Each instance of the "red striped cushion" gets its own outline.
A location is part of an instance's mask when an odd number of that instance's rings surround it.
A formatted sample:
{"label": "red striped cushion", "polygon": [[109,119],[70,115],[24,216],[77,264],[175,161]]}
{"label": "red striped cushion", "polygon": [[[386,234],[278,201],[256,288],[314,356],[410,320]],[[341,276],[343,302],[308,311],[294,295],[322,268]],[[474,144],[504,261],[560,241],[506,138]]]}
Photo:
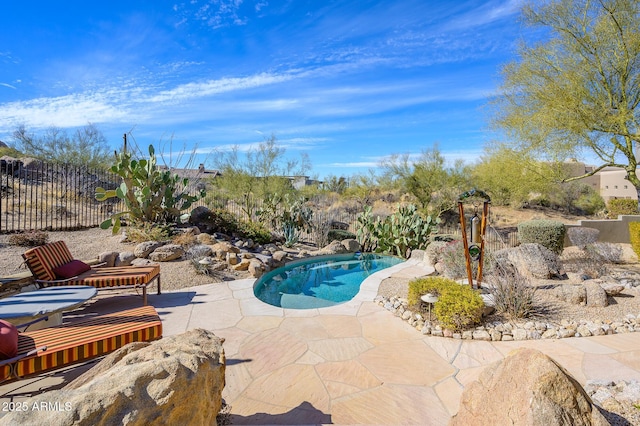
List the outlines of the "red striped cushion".
{"label": "red striped cushion", "polygon": [[32,273],[37,279],[50,281],[56,279],[53,269],[74,260],[64,241],[58,241],[27,250],[23,256],[28,266]]}
{"label": "red striped cushion", "polygon": [[[97,317],[82,321],[24,333],[19,336],[18,354],[23,354],[37,347],[47,346],[47,350],[39,353],[35,356],[23,359],[14,364],[14,373],[21,377],[37,374],[65,366],[76,362],[80,362],[109,353],[131,342],[149,341],[159,339],[162,335],[162,323],[154,308],[150,305],[138,308]],[[0,381],[5,380],[9,375],[9,368],[0,368]]]}
{"label": "red striped cushion", "polygon": [[86,285],[93,286],[97,288],[122,286],[129,285],[142,285],[147,284],[153,280],[160,272],[160,265],[151,265],[142,267],[116,267],[96,268],[86,272],[71,280],[60,283],[57,285]]}

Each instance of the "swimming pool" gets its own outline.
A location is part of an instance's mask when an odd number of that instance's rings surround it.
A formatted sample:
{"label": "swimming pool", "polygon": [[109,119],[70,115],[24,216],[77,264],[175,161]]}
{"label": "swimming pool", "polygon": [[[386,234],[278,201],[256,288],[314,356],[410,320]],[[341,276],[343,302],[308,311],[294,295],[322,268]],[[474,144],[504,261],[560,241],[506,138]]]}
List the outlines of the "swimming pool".
{"label": "swimming pool", "polygon": [[386,255],[350,253],[351,254],[325,256],[305,259],[300,261],[293,262],[284,267],[271,271],[261,277],[254,285],[254,293],[258,299],[273,306],[296,309],[308,309],[332,306],[351,300],[359,291],[361,283],[370,275],[376,272],[403,262],[401,258]]}

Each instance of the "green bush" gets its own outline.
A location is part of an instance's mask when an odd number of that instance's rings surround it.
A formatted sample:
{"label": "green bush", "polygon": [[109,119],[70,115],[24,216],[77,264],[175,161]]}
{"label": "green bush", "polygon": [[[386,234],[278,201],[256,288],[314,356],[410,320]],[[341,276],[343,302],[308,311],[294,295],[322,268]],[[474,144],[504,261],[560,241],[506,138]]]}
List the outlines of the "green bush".
{"label": "green bush", "polygon": [[193,219],[193,223],[198,223],[201,227],[200,232],[212,233],[217,232],[232,236],[238,229],[238,221],[235,215],[223,208],[217,208],[210,210],[204,210]]}
{"label": "green bush", "polygon": [[564,247],[564,241],[566,229],[562,222],[550,220],[532,220],[518,224],[518,240],[522,243],[536,243],[541,245],[556,253],[561,253]]}
{"label": "green bush", "polygon": [[241,220],[237,222],[237,234],[243,238],[249,238],[258,243],[259,244],[266,244],[272,241],[272,236],[270,231],[261,224],[256,222],[250,222]]}
{"label": "green bush", "polygon": [[608,208],[608,217],[614,219],[621,215],[638,215],[638,201],[633,199],[611,199],[608,203],[607,210]]}
{"label": "green bush", "polygon": [[630,238],[630,242],[633,249],[636,255],[640,258],[640,222],[630,222],[629,224]]}
{"label": "green bush", "polygon": [[593,189],[589,187],[585,187],[588,189],[584,193],[579,196],[578,199],[573,202],[573,206],[578,209],[582,212],[587,215],[594,215],[604,210],[606,206],[604,201],[602,197]]}
{"label": "green bush", "polygon": [[47,243],[49,236],[46,232],[38,230],[34,230],[32,231],[28,231],[12,234],[8,239],[8,243],[12,245],[28,247],[32,247],[41,246]]}
{"label": "green bush", "polygon": [[[411,280],[408,285],[408,295],[407,299],[409,307],[415,308],[419,307],[421,302],[420,297],[427,293],[436,293],[440,294],[443,288],[452,281],[448,279],[440,277],[431,277],[427,278],[422,278]],[[457,285],[460,284],[453,282]]]}
{"label": "green bush", "polygon": [[328,241],[329,243],[336,240],[341,241],[347,239],[355,239],[356,235],[353,233],[349,231],[338,229],[331,229],[328,233]]}
{"label": "green bush", "polygon": [[452,280],[440,277],[429,277],[410,281],[409,285],[408,302],[410,306],[415,307],[420,305],[420,296],[429,293],[436,293],[440,296],[438,300],[434,305],[434,312],[438,321],[443,328],[458,331],[471,327],[477,324],[481,321],[484,302],[478,291],[472,289],[467,285],[462,285]]}

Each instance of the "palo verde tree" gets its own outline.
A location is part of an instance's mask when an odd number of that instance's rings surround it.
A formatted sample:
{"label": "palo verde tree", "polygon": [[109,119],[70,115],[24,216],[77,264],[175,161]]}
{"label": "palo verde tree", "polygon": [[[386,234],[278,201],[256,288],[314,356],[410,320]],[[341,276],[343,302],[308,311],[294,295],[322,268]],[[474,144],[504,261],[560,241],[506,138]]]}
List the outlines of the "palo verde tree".
{"label": "palo verde tree", "polygon": [[635,186],[640,195],[640,181],[636,172],[637,162],[633,146],[640,141],[638,121],[640,97],[640,0],[533,0],[522,9],[525,22],[542,31],[542,38],[531,44],[523,43],[519,49],[518,59],[503,68],[503,84],[494,104],[493,124],[502,129],[514,140],[519,149],[536,154],[541,158],[562,160],[588,152],[596,155],[599,162],[592,172],[567,180],[573,180],[592,175],[608,165],[623,168],[630,183]]}
{"label": "palo verde tree", "polygon": [[413,195],[423,210],[436,217],[445,212],[455,207],[457,196],[463,189],[469,185],[467,175],[469,170],[462,160],[457,160],[451,165],[441,152],[435,143],[431,148],[423,150],[418,159],[412,160],[408,154],[400,155],[395,155],[382,163],[383,173],[380,181],[387,186],[394,186],[406,193]]}
{"label": "palo verde tree", "polygon": [[215,178],[212,183],[227,196],[238,203],[250,220],[254,220],[259,200],[265,200],[277,194],[283,195],[294,190],[290,180],[287,176],[302,175],[310,169],[308,157],[304,155],[298,160],[286,160],[285,155],[286,150],[278,144],[275,135],[271,135],[255,147],[252,147],[244,152],[244,159],[240,154],[240,149],[237,145],[229,152],[220,153],[216,156],[215,165],[221,171],[221,176]]}
{"label": "palo verde tree", "polygon": [[20,125],[13,133],[13,141],[15,146],[23,155],[30,156],[43,160],[58,163],[96,168],[107,168],[111,161],[111,153],[106,139],[102,132],[93,124],[89,123],[85,126],[77,129],[70,136],[66,130],[53,126],[45,130],[43,134],[36,134],[27,130],[24,125]]}

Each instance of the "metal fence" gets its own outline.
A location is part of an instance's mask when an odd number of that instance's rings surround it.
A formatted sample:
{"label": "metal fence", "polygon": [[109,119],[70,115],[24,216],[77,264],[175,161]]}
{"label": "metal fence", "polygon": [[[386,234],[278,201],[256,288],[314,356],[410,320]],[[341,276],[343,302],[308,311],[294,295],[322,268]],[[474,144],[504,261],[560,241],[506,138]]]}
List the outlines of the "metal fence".
{"label": "metal fence", "polygon": [[[510,229],[506,230],[499,229],[489,226],[486,231],[485,236],[485,248],[489,251],[496,251],[505,248],[514,247],[518,245],[519,243],[517,236],[517,232]],[[461,238],[462,234],[460,225],[439,228],[439,234],[446,234]],[[469,230],[467,234],[469,236]]]}
{"label": "metal fence", "polygon": [[111,199],[104,202],[99,202],[94,199],[95,188],[100,187],[113,190],[120,183],[116,176],[106,171],[66,165],[50,164],[37,161],[28,162],[2,159],[0,163],[0,233],[33,230],[70,230],[97,226],[120,207],[117,200]]}
{"label": "metal fence", "polygon": [[[97,226],[114,212],[121,211],[124,205],[116,199],[110,199],[99,203],[94,196],[96,188],[114,189],[120,184],[120,178],[108,171],[63,165],[0,159],[0,233],[6,233],[31,230],[72,230]],[[343,229],[355,233],[358,213],[343,211],[333,211],[318,208],[314,212],[314,231],[301,234],[303,241],[322,246],[327,244],[327,233],[329,229]],[[246,212],[248,208],[229,200],[213,195],[198,201],[194,206],[203,205],[211,208],[223,207],[240,219],[249,220],[256,220],[256,216],[249,218]],[[517,234],[488,227],[485,244],[488,250],[496,250],[517,245]],[[460,227],[440,227],[439,233],[461,236]],[[261,200],[246,200],[252,203],[254,212],[261,207]]]}

